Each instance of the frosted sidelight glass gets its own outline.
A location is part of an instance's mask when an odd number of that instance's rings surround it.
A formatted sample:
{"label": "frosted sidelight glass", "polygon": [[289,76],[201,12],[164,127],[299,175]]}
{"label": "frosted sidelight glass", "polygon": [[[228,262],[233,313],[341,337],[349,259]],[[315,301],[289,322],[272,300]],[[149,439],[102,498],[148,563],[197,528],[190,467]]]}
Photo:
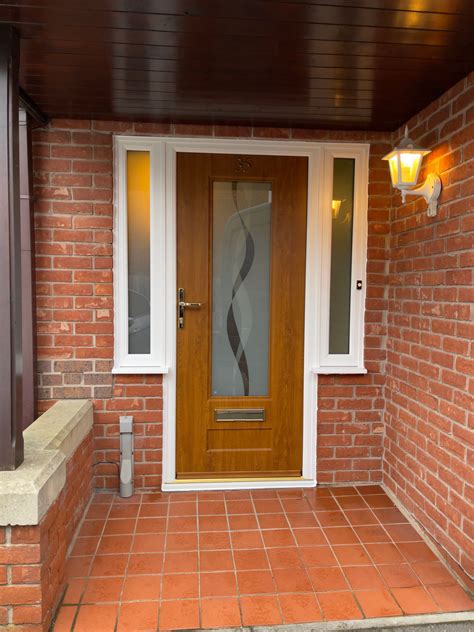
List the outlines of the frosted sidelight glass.
{"label": "frosted sidelight glass", "polygon": [[212,316],[212,396],[264,396],[268,394],[271,230],[272,203],[271,198],[271,183],[242,181],[214,181],[213,186],[213,198],[212,225],[213,229]]}
{"label": "frosted sidelight glass", "polygon": [[333,175],[332,224],[331,251],[330,308],[329,347],[329,354],[348,354],[350,350],[350,319],[352,275],[352,254],[355,160],[346,158],[335,158]]}
{"label": "frosted sidelight glass", "polygon": [[150,354],[150,155],[148,151],[127,151],[127,202],[128,254],[128,345],[130,354]]}

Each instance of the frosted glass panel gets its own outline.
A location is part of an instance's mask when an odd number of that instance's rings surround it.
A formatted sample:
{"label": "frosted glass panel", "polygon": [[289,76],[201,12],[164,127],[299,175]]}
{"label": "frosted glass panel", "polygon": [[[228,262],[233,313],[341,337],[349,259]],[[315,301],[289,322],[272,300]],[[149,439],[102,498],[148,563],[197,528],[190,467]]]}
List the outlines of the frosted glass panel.
{"label": "frosted glass panel", "polygon": [[213,265],[212,291],[213,295],[212,342],[212,396],[263,396],[268,394],[270,273],[271,216],[272,212],[271,193],[271,182],[220,181],[213,183]]}
{"label": "frosted glass panel", "polygon": [[330,319],[329,340],[329,354],[348,354],[350,350],[350,319],[351,297],[353,217],[355,159],[335,158],[333,175],[332,224],[331,259]]}
{"label": "frosted glass panel", "polygon": [[129,354],[150,354],[150,156],[148,151],[127,151],[127,205],[128,261],[128,340]]}

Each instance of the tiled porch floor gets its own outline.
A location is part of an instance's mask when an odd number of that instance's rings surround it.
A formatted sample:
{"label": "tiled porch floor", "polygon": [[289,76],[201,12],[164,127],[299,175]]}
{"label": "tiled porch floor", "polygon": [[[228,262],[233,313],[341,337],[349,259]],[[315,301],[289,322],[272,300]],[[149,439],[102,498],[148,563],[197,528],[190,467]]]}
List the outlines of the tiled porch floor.
{"label": "tiled porch floor", "polygon": [[96,494],[87,513],[69,561],[69,585],[55,625],[54,631],[97,632],[264,625],[469,610],[473,603],[379,486],[351,487],[310,490],[271,490],[166,494],[145,492],[125,501],[112,494]]}

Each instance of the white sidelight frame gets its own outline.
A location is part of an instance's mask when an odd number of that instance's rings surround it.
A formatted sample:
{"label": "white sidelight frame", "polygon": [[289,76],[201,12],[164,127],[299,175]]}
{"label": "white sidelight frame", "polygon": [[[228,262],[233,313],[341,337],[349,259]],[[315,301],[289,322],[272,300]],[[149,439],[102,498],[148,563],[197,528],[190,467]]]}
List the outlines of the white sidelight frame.
{"label": "white sidelight frame", "polygon": [[[316,463],[317,373],[363,373],[363,318],[366,279],[367,201],[369,144],[326,143],[241,139],[190,138],[115,136],[115,143],[115,221],[114,225],[115,317],[115,373],[163,373],[163,459],[162,490],[173,491],[293,487],[314,487],[316,483]],[[181,152],[248,155],[302,156],[308,158],[308,197],[306,263],[302,476],[295,478],[184,480],[176,479],[176,337],[177,333],[176,224],[176,172],[177,154]],[[159,289],[152,305],[152,322],[157,319],[154,331],[163,333],[153,344],[153,357],[138,359],[124,354],[123,345],[128,341],[127,322],[128,313],[126,255],[127,238],[126,225],[126,152],[133,149],[150,150],[153,168],[151,203],[152,224],[151,229],[151,260],[159,272],[154,281]],[[353,242],[352,279],[362,279],[364,289],[351,298],[351,341],[355,336],[361,339],[351,344],[351,353],[343,356],[329,356],[324,341],[329,336],[329,298],[331,226],[332,164],[334,157],[347,157],[356,159]]]}

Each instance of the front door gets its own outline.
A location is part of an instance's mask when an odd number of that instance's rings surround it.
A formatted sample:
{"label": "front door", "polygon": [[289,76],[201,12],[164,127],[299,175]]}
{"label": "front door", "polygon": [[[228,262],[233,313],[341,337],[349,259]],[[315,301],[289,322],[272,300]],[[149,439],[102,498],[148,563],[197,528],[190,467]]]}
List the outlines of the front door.
{"label": "front door", "polygon": [[234,478],[299,477],[302,468],[304,321],[307,188],[307,158],[276,156],[245,156],[214,154],[179,153],[177,159],[177,279],[178,283],[177,338],[177,478]]}

